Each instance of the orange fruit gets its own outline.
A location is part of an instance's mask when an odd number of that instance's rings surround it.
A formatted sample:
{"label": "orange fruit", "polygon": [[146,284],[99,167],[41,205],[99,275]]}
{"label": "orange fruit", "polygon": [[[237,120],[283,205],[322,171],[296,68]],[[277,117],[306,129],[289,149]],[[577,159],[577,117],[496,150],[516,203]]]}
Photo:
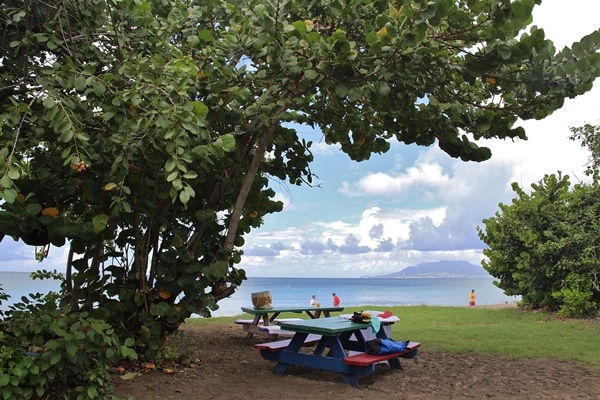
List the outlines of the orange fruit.
{"label": "orange fruit", "polygon": [[55,218],[58,218],[60,213],[59,214],[59,210],[55,207],[49,207],[42,209],[41,214],[46,216],[47,215],[51,216]]}

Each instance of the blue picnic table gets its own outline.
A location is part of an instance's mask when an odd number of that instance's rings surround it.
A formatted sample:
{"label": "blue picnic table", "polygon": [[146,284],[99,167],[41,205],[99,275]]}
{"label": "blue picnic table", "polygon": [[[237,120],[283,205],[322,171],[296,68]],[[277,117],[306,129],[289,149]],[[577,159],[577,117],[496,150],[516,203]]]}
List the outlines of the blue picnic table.
{"label": "blue picnic table", "polygon": [[[420,343],[412,341],[404,352],[382,355],[365,354],[366,342],[362,332],[365,328],[365,324],[353,322],[346,318],[334,317],[330,318],[280,322],[281,329],[296,332],[291,339],[259,344],[255,344],[255,348],[260,350],[261,356],[265,359],[278,362],[272,371],[278,375],[285,375],[291,365],[301,366],[340,373],[344,382],[359,388],[357,377],[370,375],[375,369],[375,365],[383,361],[387,361],[392,369],[402,369],[399,357],[411,358],[417,355]],[[379,330],[374,335],[379,338],[387,338],[385,326],[394,322],[381,323]],[[308,345],[315,345],[313,353],[301,352],[300,349]]]}

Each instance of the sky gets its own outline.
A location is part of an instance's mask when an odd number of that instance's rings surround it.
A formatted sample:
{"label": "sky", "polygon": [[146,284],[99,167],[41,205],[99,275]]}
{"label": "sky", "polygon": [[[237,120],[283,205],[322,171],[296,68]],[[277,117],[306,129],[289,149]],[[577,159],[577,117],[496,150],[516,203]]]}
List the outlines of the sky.
{"label": "sky", "polygon": [[[467,163],[451,158],[436,146],[428,147],[409,146],[395,142],[389,152],[360,163],[351,160],[336,147],[324,144],[321,132],[300,128],[301,134],[314,142],[312,150],[316,158],[310,169],[318,176],[318,187],[297,187],[273,179],[272,186],[285,207],[281,213],[266,215],[264,225],[247,236],[240,268],[245,269],[248,276],[310,277],[355,277],[391,273],[419,263],[448,260],[464,260],[480,265],[485,245],[478,237],[476,228],[484,226],[482,220],[495,214],[500,203],[509,203],[515,196],[510,186],[514,181],[527,190],[546,175],[559,171],[570,176],[573,182],[586,179],[583,173],[589,154],[579,143],[569,140],[570,128],[588,123],[599,125],[600,83],[598,79],[595,86],[590,92],[575,99],[567,99],[564,107],[542,121],[519,121],[527,133],[528,141],[490,140],[478,144],[491,148],[493,154],[491,159],[482,163]],[[559,50],[599,28],[600,1],[594,0],[572,0],[567,3],[559,0],[545,0],[534,11],[534,25],[544,28],[547,36]],[[34,260],[33,249],[6,237],[0,244],[0,271],[29,271],[42,268],[64,270],[65,248],[51,248],[49,259],[40,264]]]}

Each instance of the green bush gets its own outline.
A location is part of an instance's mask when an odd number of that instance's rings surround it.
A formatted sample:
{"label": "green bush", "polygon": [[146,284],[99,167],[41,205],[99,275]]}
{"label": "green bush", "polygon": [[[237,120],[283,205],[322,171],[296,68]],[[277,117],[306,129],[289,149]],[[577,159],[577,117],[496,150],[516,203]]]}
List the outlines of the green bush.
{"label": "green bush", "polygon": [[6,318],[0,326],[0,399],[112,399],[112,385],[110,384],[109,365],[126,357],[137,359],[137,354],[132,349],[133,339],[127,339],[122,344],[112,327],[104,321],[90,317],[87,312],[75,312],[65,308],[57,308],[51,293],[43,298],[41,294],[31,294],[31,299],[24,297],[23,302],[10,306],[11,310],[5,313]]}
{"label": "green bush", "polygon": [[582,318],[598,316],[598,309],[596,304],[593,300],[593,293],[591,281],[574,274],[570,274],[565,281],[563,288],[558,292],[553,293],[553,297],[560,301],[561,305],[556,315],[567,318]]}

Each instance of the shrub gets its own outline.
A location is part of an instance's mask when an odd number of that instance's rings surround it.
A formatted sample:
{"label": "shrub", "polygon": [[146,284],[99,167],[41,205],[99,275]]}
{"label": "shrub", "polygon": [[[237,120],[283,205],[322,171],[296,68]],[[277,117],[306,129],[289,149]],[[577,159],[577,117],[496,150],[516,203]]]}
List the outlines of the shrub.
{"label": "shrub", "polygon": [[108,399],[112,397],[112,385],[110,384],[109,365],[126,357],[137,359],[137,354],[132,349],[133,339],[127,339],[122,343],[112,327],[104,321],[90,317],[87,312],[78,312],[56,307],[52,292],[43,299],[41,294],[31,294],[32,301],[24,296],[23,302],[10,306],[11,310],[5,313],[8,317],[0,326],[0,399]]}
{"label": "shrub", "polygon": [[564,285],[559,292],[553,293],[553,297],[562,303],[557,314],[562,317],[569,318],[583,318],[598,315],[597,305],[593,300],[593,294],[591,282],[575,274],[570,274],[565,281]]}

